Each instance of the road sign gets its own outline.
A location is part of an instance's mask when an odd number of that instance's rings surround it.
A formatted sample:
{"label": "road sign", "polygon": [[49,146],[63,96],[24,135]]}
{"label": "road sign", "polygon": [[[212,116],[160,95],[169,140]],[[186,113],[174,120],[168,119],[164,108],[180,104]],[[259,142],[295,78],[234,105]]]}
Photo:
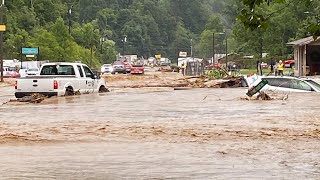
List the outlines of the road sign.
{"label": "road sign", "polygon": [[179,57],[187,57],[187,52],[181,52],[183,51],[179,52]]}
{"label": "road sign", "polygon": [[0,32],[2,32],[6,31],[6,25],[0,25]]}
{"label": "road sign", "polygon": [[250,88],[246,94],[250,97],[251,97],[258,92],[267,84],[268,84],[268,81],[266,80],[261,80],[255,87],[254,85],[251,89]]}
{"label": "road sign", "polygon": [[155,57],[156,59],[160,59],[161,58],[161,54],[156,54]]}
{"label": "road sign", "polygon": [[22,48],[22,54],[29,55],[35,55],[39,53],[39,49],[37,48]]}

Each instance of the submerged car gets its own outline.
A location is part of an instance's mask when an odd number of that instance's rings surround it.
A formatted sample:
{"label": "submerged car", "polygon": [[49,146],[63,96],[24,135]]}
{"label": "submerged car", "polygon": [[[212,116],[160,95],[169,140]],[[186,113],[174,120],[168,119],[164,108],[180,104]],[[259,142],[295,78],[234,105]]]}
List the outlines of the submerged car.
{"label": "submerged car", "polygon": [[[293,92],[320,92],[320,84],[311,79],[305,78],[300,78],[288,76],[257,76],[257,77],[254,81],[250,83],[250,80],[247,80],[249,86],[249,90],[256,86],[262,81],[264,80],[268,83],[260,90],[263,91],[272,91]],[[253,78],[250,79],[254,79],[254,76]]]}

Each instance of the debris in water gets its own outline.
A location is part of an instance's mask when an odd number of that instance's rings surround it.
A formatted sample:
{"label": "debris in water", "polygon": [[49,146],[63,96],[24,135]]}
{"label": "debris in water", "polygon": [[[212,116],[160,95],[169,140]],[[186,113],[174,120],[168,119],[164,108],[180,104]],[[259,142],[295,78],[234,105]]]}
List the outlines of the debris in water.
{"label": "debris in water", "polygon": [[38,93],[34,93],[29,96],[25,96],[21,98],[17,98],[17,101],[20,102],[26,102],[35,103],[39,103],[45,99],[49,97],[46,96]]}
{"label": "debris in water", "polygon": [[273,100],[282,100],[284,101],[288,99],[288,94],[282,95],[284,96],[279,96],[275,95],[275,94],[271,96],[266,93],[262,91],[258,93],[258,95],[250,97],[248,96],[244,97],[240,97],[241,100],[249,100],[247,101],[254,100],[262,100],[266,101]]}

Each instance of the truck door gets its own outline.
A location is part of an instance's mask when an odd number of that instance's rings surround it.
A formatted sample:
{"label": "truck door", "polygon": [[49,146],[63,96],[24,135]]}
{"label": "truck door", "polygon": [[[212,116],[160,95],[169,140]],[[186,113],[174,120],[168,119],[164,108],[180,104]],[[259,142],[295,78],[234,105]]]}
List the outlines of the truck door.
{"label": "truck door", "polygon": [[95,82],[95,78],[94,75],[90,69],[86,66],[82,66],[85,73],[86,78],[86,82],[85,80],[86,86],[88,91],[93,92],[95,86],[98,86],[94,84],[97,82]]}
{"label": "truck door", "polygon": [[86,83],[87,79],[84,75],[84,73],[83,68],[79,65],[77,65],[77,68],[79,72],[79,81],[80,93],[84,93],[84,92],[88,91],[87,85]]}

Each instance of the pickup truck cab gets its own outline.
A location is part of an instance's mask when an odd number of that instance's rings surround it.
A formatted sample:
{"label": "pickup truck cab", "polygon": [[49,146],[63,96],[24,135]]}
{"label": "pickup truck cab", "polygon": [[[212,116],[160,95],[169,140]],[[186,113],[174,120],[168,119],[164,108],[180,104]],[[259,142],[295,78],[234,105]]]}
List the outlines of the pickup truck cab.
{"label": "pickup truck cab", "polygon": [[28,76],[21,78],[17,78],[15,86],[15,95],[17,99],[22,97],[31,95],[33,93],[39,93],[48,96],[59,96],[72,95],[78,90],[81,94],[84,93],[103,92],[107,91],[105,81],[104,79],[98,79],[99,77],[95,76],[91,70],[87,65],[80,63],[72,63],[63,62],[59,63],[46,63],[41,66],[39,74],[34,76]]}

